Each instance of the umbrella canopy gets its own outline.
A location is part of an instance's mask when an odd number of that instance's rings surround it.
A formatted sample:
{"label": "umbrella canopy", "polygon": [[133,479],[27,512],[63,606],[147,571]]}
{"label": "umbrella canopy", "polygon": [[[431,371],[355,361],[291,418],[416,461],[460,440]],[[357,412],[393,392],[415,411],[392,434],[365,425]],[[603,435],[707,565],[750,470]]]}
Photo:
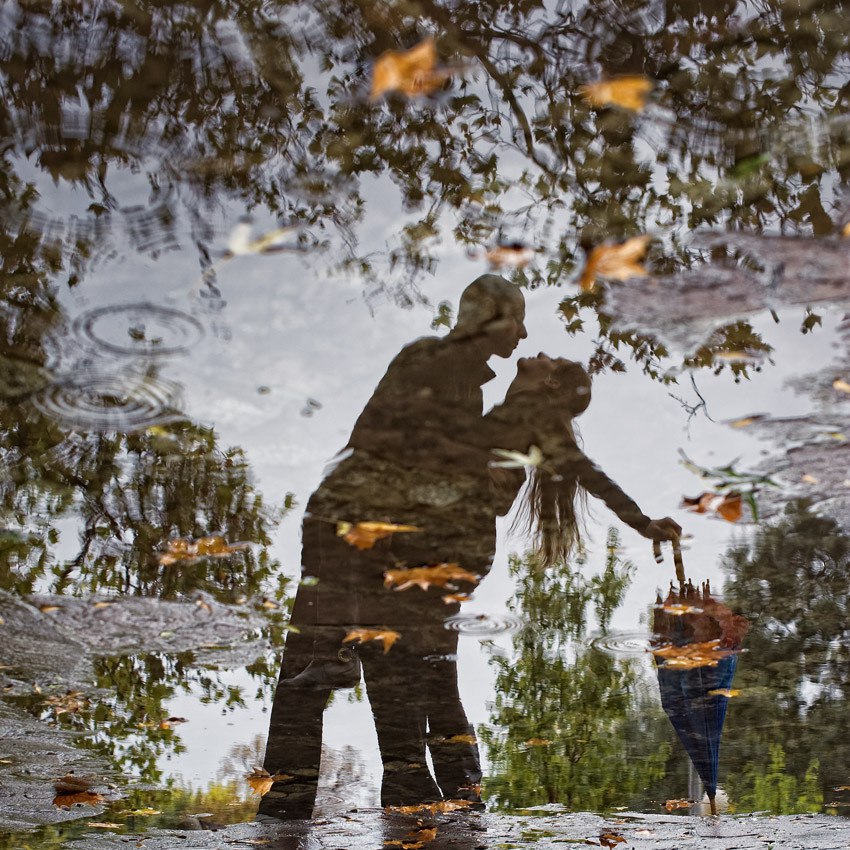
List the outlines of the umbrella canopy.
{"label": "umbrella canopy", "polygon": [[712,597],[707,583],[699,590],[689,582],[681,585],[678,592],[672,589],[666,600],[657,599],[654,621],[654,649],[662,706],[703,783],[714,814],[717,785],[720,743],[732,682],[736,671],[742,638],[747,629],[747,622]]}

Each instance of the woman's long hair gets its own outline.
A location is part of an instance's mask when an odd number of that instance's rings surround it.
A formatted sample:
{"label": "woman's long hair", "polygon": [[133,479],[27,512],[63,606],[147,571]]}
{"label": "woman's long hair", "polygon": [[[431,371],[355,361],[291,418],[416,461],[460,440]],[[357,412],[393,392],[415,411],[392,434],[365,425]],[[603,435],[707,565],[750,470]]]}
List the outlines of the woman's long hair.
{"label": "woman's long hair", "polygon": [[[574,470],[564,463],[554,468],[546,464],[544,450],[544,464],[531,469],[513,526],[530,534],[533,540],[535,557],[544,569],[567,560],[580,545],[584,514],[586,510],[586,494],[579,484]],[[586,409],[590,399],[590,378],[579,364],[566,360],[558,360],[556,369],[538,392],[535,406],[539,414],[536,423],[537,429],[543,429],[543,443],[579,448],[580,443],[572,419]]]}

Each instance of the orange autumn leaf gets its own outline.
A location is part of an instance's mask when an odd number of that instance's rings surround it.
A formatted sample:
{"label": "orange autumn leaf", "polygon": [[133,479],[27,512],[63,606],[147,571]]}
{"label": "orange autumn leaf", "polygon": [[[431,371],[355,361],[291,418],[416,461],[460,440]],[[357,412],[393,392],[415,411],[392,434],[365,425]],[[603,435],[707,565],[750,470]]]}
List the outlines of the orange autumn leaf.
{"label": "orange autumn leaf", "polygon": [[593,289],[597,278],[610,278],[618,280],[625,280],[632,277],[646,276],[646,269],[639,262],[645,255],[651,236],[645,235],[633,237],[618,245],[600,245],[591,250],[579,281],[582,290],[589,291]]}
{"label": "orange autumn leaf", "polygon": [[387,811],[403,814],[414,814],[422,812],[439,813],[445,813],[467,808],[472,805],[471,801],[465,800],[445,800],[432,803],[404,806],[389,806],[385,807]]}
{"label": "orange autumn leaf", "polygon": [[742,516],[742,500],[740,494],[736,493],[730,493],[724,497],[720,503],[715,509],[716,513],[728,522],[736,522],[740,520]]}
{"label": "orange autumn leaf", "polygon": [[434,37],[429,37],[408,50],[395,51],[391,50],[386,51],[374,61],[370,99],[375,100],[388,92],[396,91],[408,96],[428,94],[439,88],[452,73],[452,69],[436,68],[437,59],[436,44]]}
{"label": "orange autumn leaf", "polygon": [[601,107],[611,105],[615,105],[634,111],[642,111],[646,104],[647,97],[653,87],[652,81],[642,76],[624,76],[606,81],[601,81],[583,86],[579,91],[591,105]]}
{"label": "orange autumn leaf", "polygon": [[53,800],[54,805],[61,808],[68,808],[78,805],[86,805],[93,806],[104,800],[103,795],[90,791],[81,791],[74,793],[65,793],[55,796]]}
{"label": "orange autumn leaf", "polygon": [[177,563],[191,564],[203,558],[209,557],[222,558],[249,547],[247,543],[237,543],[229,544],[221,535],[211,535],[194,540],[180,538],[167,541],[166,546],[166,551],[158,554],[158,561],[161,566],[170,566]]}
{"label": "orange autumn leaf", "polygon": [[378,640],[383,642],[385,655],[400,636],[400,633],[389,629],[385,630],[362,628],[356,628],[347,633],[343,641],[345,643],[355,641],[359,643],[363,643],[373,640]]}
{"label": "orange autumn leaf", "polygon": [[680,507],[688,509],[694,513],[707,513],[710,509],[712,502],[718,497],[717,494],[710,492],[705,492],[696,497],[683,497]]}
{"label": "orange autumn leaf", "polygon": [[384,574],[384,583],[386,587],[395,586],[395,590],[402,591],[414,586],[427,590],[432,585],[442,587],[446,586],[453,582],[460,581],[477,584],[479,580],[478,576],[462,568],[457,563],[445,563],[427,567],[387,570]]}
{"label": "orange autumn leaf", "polygon": [[390,536],[395,533],[403,533],[422,532],[422,528],[410,525],[404,525],[375,521],[352,523],[341,521],[337,523],[337,535],[353,546],[361,550],[372,548],[377,541]]}
{"label": "orange autumn leaf", "polygon": [[542,747],[551,745],[553,743],[550,739],[536,738],[530,738],[523,743],[528,746]]}
{"label": "orange autumn leaf", "polygon": [[651,650],[656,659],[663,659],[665,669],[691,670],[703,667],[715,667],[721,659],[733,654],[734,650],[721,649],[719,639],[709,641],[693,643],[680,646],[672,644],[666,644],[652,648]]}
{"label": "orange autumn leaf", "polygon": [[843,226],[843,227],[841,231],[842,235],[842,236],[846,237],[850,236],[850,221]]}
{"label": "orange autumn leaf", "polygon": [[534,257],[534,249],[518,242],[506,244],[499,244],[487,250],[485,255],[494,271],[506,266],[520,269],[528,265]]}
{"label": "orange autumn leaf", "polygon": [[683,497],[681,507],[689,509],[691,512],[703,514],[712,511],[725,520],[733,523],[739,521],[743,514],[743,506],[741,494],[733,492],[724,495],[711,492],[705,492],[694,498]]}
{"label": "orange autumn leaf", "polygon": [[682,808],[687,808],[693,805],[695,801],[683,799],[672,799],[666,801],[665,806],[666,810],[669,812]]}
{"label": "orange autumn leaf", "polygon": [[681,603],[667,603],[659,606],[654,606],[658,609],[673,616],[682,616],[686,614],[698,614],[703,613],[703,609],[695,606]]}
{"label": "orange autumn leaf", "polygon": [[252,772],[246,775],[246,781],[253,791],[260,796],[264,796],[272,787],[275,782],[283,781],[293,778],[289,775],[278,773],[272,775],[264,769],[255,767]]}
{"label": "orange autumn leaf", "polygon": [[442,596],[442,600],[445,604],[462,603],[468,601],[472,598],[471,595],[462,593],[453,593]]}
{"label": "orange autumn leaf", "polygon": [[444,738],[442,742],[449,744],[458,744],[463,743],[472,745],[477,744],[477,740],[474,735],[466,734],[457,734],[448,738]]}
{"label": "orange autumn leaf", "polygon": [[725,688],[723,689],[714,689],[707,692],[708,696],[722,696],[730,699],[739,696],[742,692],[738,689]]}
{"label": "orange autumn leaf", "polygon": [[621,843],[626,843],[626,840],[623,836],[613,832],[607,832],[600,834],[599,839],[600,845],[605,847],[612,848]]}

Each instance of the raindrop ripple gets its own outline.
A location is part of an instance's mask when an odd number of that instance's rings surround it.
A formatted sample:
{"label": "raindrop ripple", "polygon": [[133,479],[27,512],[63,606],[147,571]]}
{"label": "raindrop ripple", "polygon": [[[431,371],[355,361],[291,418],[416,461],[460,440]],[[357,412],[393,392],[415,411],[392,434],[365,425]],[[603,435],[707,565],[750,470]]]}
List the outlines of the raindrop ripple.
{"label": "raindrop ripple", "polygon": [[643,655],[650,651],[652,634],[646,631],[621,631],[595,635],[589,641],[591,647],[607,654],[616,656],[629,655]]}
{"label": "raindrop ripple", "polygon": [[478,637],[483,637],[516,631],[522,625],[519,618],[509,614],[490,615],[486,614],[459,614],[449,618],[444,621],[445,628],[466,635]]}

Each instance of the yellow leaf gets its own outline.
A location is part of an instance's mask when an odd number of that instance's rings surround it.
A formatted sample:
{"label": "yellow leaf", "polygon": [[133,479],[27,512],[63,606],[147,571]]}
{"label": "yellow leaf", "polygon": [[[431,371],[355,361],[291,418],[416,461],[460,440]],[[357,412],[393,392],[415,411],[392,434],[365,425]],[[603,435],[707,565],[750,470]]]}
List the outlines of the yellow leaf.
{"label": "yellow leaf", "polygon": [[478,743],[474,735],[466,734],[458,734],[442,740],[443,742],[449,744],[457,744],[461,743],[473,745]]}
{"label": "yellow leaf", "polygon": [[345,541],[361,550],[371,549],[378,540],[388,537],[395,533],[403,533],[420,532],[424,529],[410,525],[399,525],[391,523],[372,521],[354,523],[342,522],[337,523],[337,535],[342,537]]}
{"label": "yellow leaf", "polygon": [[624,76],[611,80],[592,83],[582,87],[579,91],[591,105],[600,107],[610,105],[616,105],[634,111],[642,111],[646,104],[647,97],[653,87],[653,83],[644,76]]}
{"label": "yellow leaf", "polygon": [[390,630],[386,630],[362,628],[356,628],[348,633],[342,642],[351,642],[355,641],[362,643],[373,640],[379,640],[383,642],[385,655],[394,643],[399,639],[400,633]]}
{"label": "yellow leaf", "polygon": [[199,608],[209,613],[213,612],[212,611],[212,607],[205,601],[201,599],[197,599],[195,604]]}
{"label": "yellow leaf", "polygon": [[803,474],[801,477],[801,481],[805,483],[812,484],[818,484],[819,479],[809,474]]}
{"label": "yellow leaf", "polygon": [[431,586],[445,587],[452,582],[461,581],[476,584],[480,581],[478,576],[462,568],[457,563],[444,563],[428,567],[389,570],[384,573],[385,578],[384,583],[387,587],[395,586],[395,590],[402,591],[414,586],[418,586],[424,590]]}
{"label": "yellow leaf", "polygon": [[109,601],[95,601],[92,607],[95,609],[101,609],[109,607],[116,603]]}
{"label": "yellow leaf", "polygon": [[682,646],[666,644],[652,648],[651,650],[655,657],[663,659],[665,669],[689,670],[704,667],[712,667],[717,666],[719,660],[733,654],[734,650],[720,649],[720,640],[716,639],[712,641],[693,643]]}
{"label": "yellow leaf", "polygon": [[192,564],[203,558],[211,557],[218,558],[226,557],[238,551],[248,548],[248,543],[240,542],[231,544],[219,535],[212,535],[195,540],[178,538],[167,541],[165,551],[158,554],[158,561],[161,566],[169,566],[178,563]]}
{"label": "yellow leaf", "polygon": [[385,810],[402,814],[414,814],[422,812],[441,813],[454,811],[466,808],[472,805],[471,801],[463,800],[446,800],[432,803],[404,806],[387,806]]}
{"label": "yellow leaf", "polygon": [[765,414],[756,414],[731,421],[728,424],[733,428],[739,429],[747,427],[766,418]]}
{"label": "yellow leaf", "polygon": [[105,829],[114,829],[121,828],[121,824],[109,822],[92,822],[90,821],[86,823],[86,827],[92,828]]}
{"label": "yellow leaf", "polygon": [[468,601],[472,598],[471,595],[462,593],[456,593],[452,594],[449,594],[442,596],[442,600],[445,604],[462,603]]}
{"label": "yellow leaf", "polygon": [[686,614],[698,614],[703,613],[703,609],[691,605],[680,603],[666,603],[659,606],[654,606],[658,609],[673,616],[682,616]]}
{"label": "yellow leaf", "polygon": [[742,692],[741,690],[728,688],[724,689],[716,689],[707,691],[708,696],[722,696],[728,698],[733,698],[739,696]]}
{"label": "yellow leaf", "polygon": [[850,221],[843,226],[843,227],[841,232],[843,236],[848,237],[846,236],[850,236]]}
{"label": "yellow leaf", "polygon": [[293,778],[289,775],[278,773],[272,775],[262,768],[255,767],[251,773],[246,775],[246,781],[255,793],[264,796],[272,787],[274,783],[287,780]]}
{"label": "yellow leaf", "polygon": [[279,608],[279,604],[274,601],[264,597],[261,602],[262,607],[268,610],[276,610]]}
{"label": "yellow leaf", "polygon": [[585,291],[593,290],[597,278],[610,278],[618,280],[625,280],[632,277],[646,276],[646,269],[638,262],[644,257],[651,238],[648,234],[628,239],[619,245],[601,245],[594,248],[589,253],[586,264],[579,281],[581,289]]}
{"label": "yellow leaf", "polygon": [[690,807],[690,806],[694,805],[694,801],[682,799],[672,799],[665,802],[665,807],[668,812],[671,812],[677,809]]}
{"label": "yellow leaf", "polygon": [[159,810],[147,807],[137,809],[128,811],[124,814],[129,817],[142,817],[159,815],[163,813]]}
{"label": "yellow leaf", "polygon": [[540,747],[547,746],[551,745],[553,743],[551,740],[540,738],[530,738],[523,743],[528,746]]}
{"label": "yellow leaf", "polygon": [[44,604],[39,606],[39,610],[43,613],[47,613],[59,610],[61,610],[61,606],[52,604]]}
{"label": "yellow leaf", "polygon": [[850,383],[840,378],[834,381],[832,385],[834,389],[846,393],[850,393]]}
{"label": "yellow leaf", "polygon": [[409,96],[428,94],[438,89],[452,73],[452,69],[439,69],[435,66],[437,61],[436,44],[434,37],[429,37],[407,51],[386,51],[374,62],[370,98],[374,100],[391,91],[396,91]]}

